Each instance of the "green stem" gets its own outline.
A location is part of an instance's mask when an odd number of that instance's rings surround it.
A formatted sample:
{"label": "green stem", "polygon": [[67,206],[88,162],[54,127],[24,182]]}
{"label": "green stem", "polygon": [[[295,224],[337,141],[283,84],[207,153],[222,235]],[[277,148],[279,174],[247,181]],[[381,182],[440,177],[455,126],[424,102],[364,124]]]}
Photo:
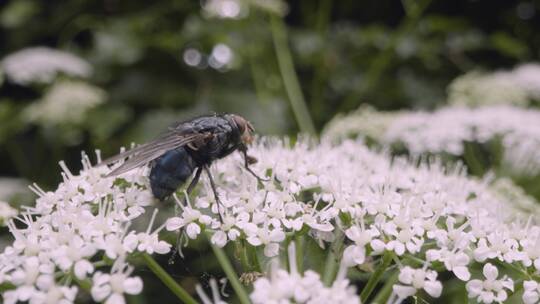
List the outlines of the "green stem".
{"label": "green stem", "polygon": [[268,95],[264,88],[265,87],[263,77],[264,72],[261,71],[261,67],[259,66],[252,50],[248,56],[250,69],[253,81],[253,83],[256,95],[259,102],[266,102],[270,99]]}
{"label": "green stem", "polygon": [[399,271],[397,271],[387,280],[381,289],[377,294],[371,303],[372,304],[381,304],[386,303],[391,294],[393,290],[393,286],[398,280]]}
{"label": "green stem", "polygon": [[383,256],[381,262],[375,271],[366,284],[362,291],[360,295],[361,301],[362,303],[366,303],[370,295],[382,277],[382,276],[390,264],[392,260],[392,253],[388,250]]}
{"label": "green stem", "polygon": [[279,68],[284,86],[294,114],[301,131],[310,134],[315,135],[316,131],[305,101],[303,94],[301,90],[299,81],[295,71],[291,53],[287,41],[286,27],[282,19],[276,15],[271,15],[270,19],[272,36]]}
{"label": "green stem", "polygon": [[484,173],[485,172],[484,167],[477,154],[474,145],[476,145],[476,143],[470,143],[466,142],[465,144],[464,142],[464,156],[463,156],[470,174],[481,177]]}
{"label": "green stem", "polygon": [[303,261],[304,253],[305,239],[303,235],[299,234],[296,234],[294,238],[295,245],[296,249],[296,257],[297,269],[299,273],[303,273]]}
{"label": "green stem", "polygon": [[240,240],[239,242],[235,242],[236,252],[239,257],[243,272],[252,271],[252,266],[250,265],[247,251],[246,242],[245,240]]}
{"label": "green stem", "polygon": [[246,244],[247,251],[249,259],[250,264],[252,268],[252,270],[262,273],[262,270],[259,261],[257,253],[257,249],[256,247],[249,244]]}
{"label": "green stem", "polygon": [[[238,276],[227,257],[223,249],[213,244],[209,240],[209,242],[214,253],[233,288],[235,291],[240,303],[245,304],[249,304],[250,302],[249,298],[245,290],[242,286],[238,278]],[[210,240],[210,236],[207,232],[207,239]]]}
{"label": "green stem", "polygon": [[339,260],[341,256],[341,251],[343,244],[344,236],[342,231],[338,230],[336,233],[336,238],[332,244],[328,253],[327,258],[325,263],[325,267],[323,277],[323,283],[327,286],[331,286],[335,278],[337,271],[339,267]]}
{"label": "green stem", "polygon": [[90,281],[88,279],[84,280],[80,280],[78,279],[74,276],[75,281],[79,286],[83,290],[87,292],[91,292],[92,285]]}
{"label": "green stem", "polygon": [[189,304],[197,304],[197,301],[183,288],[179,284],[148,254],[144,253],[142,257],[149,269],[184,303]]}

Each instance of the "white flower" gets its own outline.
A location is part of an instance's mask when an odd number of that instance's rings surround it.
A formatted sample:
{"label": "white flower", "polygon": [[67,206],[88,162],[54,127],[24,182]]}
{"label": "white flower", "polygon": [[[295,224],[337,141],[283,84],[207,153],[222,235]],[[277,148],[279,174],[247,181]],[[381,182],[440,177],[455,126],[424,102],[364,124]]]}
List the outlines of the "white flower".
{"label": "white flower", "polygon": [[298,272],[296,261],[296,249],[293,242],[288,249],[290,271],[279,269],[277,263],[274,261],[269,277],[262,277],[257,279],[253,285],[254,289],[250,296],[251,300],[256,304],[306,303],[315,304],[331,303],[348,304],[360,304],[360,299],[355,293],[355,288],[349,284],[348,280],[344,278],[348,267],[342,262],[336,279],[331,287],[324,286],[319,275],[315,272],[310,270],[305,271],[303,275]]}
{"label": "white flower", "polygon": [[145,252],[149,254],[153,254],[155,252],[161,254],[165,254],[170,251],[171,245],[164,241],[160,241],[158,237],[159,230],[162,230],[163,226],[158,228],[153,232],[151,230],[156,216],[158,212],[158,209],[154,209],[151,219],[147,228],[146,232],[136,233],[132,232],[125,238],[124,243],[128,248],[133,249],[136,247],[139,252]]}
{"label": "white flower", "polygon": [[523,255],[522,263],[527,267],[533,265],[538,270],[540,270],[540,233],[539,229],[530,229],[527,235],[521,241],[521,245],[523,249],[524,257]]}
{"label": "white flower", "polygon": [[351,240],[356,244],[348,246],[345,250],[343,254],[346,260],[351,260],[354,264],[358,265],[363,264],[365,260],[366,252],[365,246],[369,244],[375,236],[380,234],[374,229],[366,230],[362,220],[362,227],[353,226],[345,231],[346,237]]}
{"label": "white flower", "polygon": [[439,261],[443,262],[447,270],[451,271],[455,274],[457,278],[463,281],[468,281],[470,278],[470,273],[468,267],[467,267],[470,261],[470,259],[468,255],[461,251],[450,251],[447,249],[441,249],[439,250],[431,249],[426,252],[426,256],[428,261]]}
{"label": "white flower", "polygon": [[474,251],[474,256],[476,260],[482,262],[488,259],[497,258],[502,261],[506,261],[507,263],[511,263],[515,261],[520,260],[522,256],[518,250],[519,245],[518,242],[509,236],[509,231],[505,230],[499,232],[498,230],[488,234],[487,238],[483,238],[478,241],[478,246]]}
{"label": "white flower", "polygon": [[437,281],[437,274],[434,270],[418,269],[414,269],[408,266],[401,268],[398,278],[400,283],[404,284],[406,285],[397,284],[393,286],[393,292],[397,295],[399,299],[404,299],[417,293],[417,290],[423,289],[431,296],[436,298],[440,296],[442,291],[442,285],[440,281]]}
{"label": "white flower", "polygon": [[527,281],[523,281],[524,292],[522,298],[524,303],[527,304],[534,304],[539,302],[540,298],[540,285],[538,282],[531,280]]}
{"label": "white flower", "polygon": [[107,274],[99,272],[94,273],[93,284],[91,291],[92,296],[95,301],[102,302],[109,304],[125,304],[124,294],[136,295],[141,292],[143,287],[142,280],[138,277],[129,277],[131,270],[130,268],[114,270],[111,274]]}
{"label": "white flower", "polygon": [[280,229],[276,229],[270,230],[267,228],[257,228],[253,231],[247,231],[248,235],[247,240],[251,245],[256,246],[265,245],[264,254],[268,257],[273,257],[279,253],[279,242],[282,242],[285,238],[285,233]]}
{"label": "white flower", "polygon": [[490,263],[486,263],[483,268],[484,281],[476,279],[469,281],[466,285],[466,290],[467,288],[469,298],[475,298],[480,303],[490,303],[494,302],[501,303],[507,299],[508,295],[505,289],[513,291],[514,287],[513,280],[504,276],[502,279],[498,280],[498,269]]}
{"label": "white flower", "polygon": [[[289,271],[277,270],[256,286],[252,299],[286,300],[301,302],[310,299],[350,299],[355,300],[345,279],[346,267],[365,261],[367,252],[375,256],[387,250],[413,258],[427,257],[429,261],[440,261],[460,279],[467,280],[471,274],[469,262],[476,255],[481,264],[487,262],[479,257],[496,258],[505,263],[518,261],[533,271],[532,265],[540,265],[539,226],[532,220],[524,220],[509,198],[494,193],[486,181],[467,178],[461,168],[447,168],[437,161],[415,165],[406,160],[372,152],[359,142],[345,141],[338,145],[326,143],[314,144],[300,139],[292,148],[280,141],[262,140],[250,147],[250,153],[260,161],[250,167],[259,175],[268,177],[269,181],[260,183],[244,169],[242,156],[236,153],[215,162],[211,168],[221,203],[219,217],[216,201],[207,176],[202,176],[193,206],[188,202],[177,216],[154,230],[152,219],[146,231],[138,231],[136,222],[151,202],[148,187],[148,168],[135,169],[116,178],[106,177],[112,168],[91,166],[87,156],[83,160],[83,170],[76,176],[62,163],[63,181],[55,191],[46,192],[34,184],[32,188],[38,196],[35,207],[28,207],[7,225],[15,241],[0,254],[0,283],[10,282],[18,292],[8,294],[11,298],[35,296],[43,293],[37,277],[74,270],[77,277],[93,277],[95,301],[123,301],[123,294],[138,291],[140,280],[128,280],[128,271],[115,268],[107,275],[98,260],[104,256],[118,264],[137,252],[167,252],[171,247],[159,239],[158,232],[166,225],[169,230],[181,229],[190,237],[196,238],[205,229],[214,244],[221,246],[237,241],[247,242],[259,255],[276,256],[287,236],[294,237],[300,234],[326,249],[336,239],[336,230],[343,232],[347,249],[338,278],[331,287],[320,286],[320,278],[313,272],[299,273],[292,265]],[[440,292],[436,274],[433,270],[404,268],[395,296],[402,297],[422,289],[435,296]],[[37,263],[37,271],[27,271],[26,262]],[[54,277],[55,286],[61,285],[60,278]]]}
{"label": "white flower", "polygon": [[191,207],[189,200],[187,200],[187,206],[183,206],[176,196],[175,199],[178,205],[182,210],[179,217],[173,217],[168,219],[166,225],[166,230],[171,231],[178,230],[184,228],[187,235],[190,239],[196,239],[201,232],[201,225],[208,225],[212,223],[211,217],[204,215],[198,210]]}
{"label": "white flower", "polygon": [[61,274],[73,273],[77,279],[82,280],[89,277],[94,277],[94,292],[98,297],[111,303],[124,301],[121,289],[128,293],[134,293],[143,287],[140,279],[125,279],[121,285],[120,278],[127,275],[129,271],[113,268],[113,273],[109,275],[97,270],[99,258],[104,256],[117,262],[124,260],[130,252],[138,251],[165,253],[169,251],[170,245],[157,239],[157,234],[162,227],[151,232],[153,219],[145,232],[127,231],[135,213],[130,214],[129,208],[143,207],[148,205],[148,201],[144,199],[145,184],[139,183],[141,177],[133,177],[129,175],[140,175],[142,170],[136,170],[123,176],[122,186],[114,185],[114,178],[105,177],[111,170],[106,167],[91,167],[88,157],[83,155],[83,170],[76,176],[61,162],[63,181],[55,191],[45,192],[36,184],[30,188],[38,195],[35,206],[22,208],[22,212],[15,218],[8,222],[9,229],[15,241],[0,254],[0,284],[7,283],[14,285],[14,289],[2,294],[3,300],[8,303],[19,301],[28,301],[32,303],[73,303],[77,293],[76,286],[63,285],[66,281]]}
{"label": "white flower", "polygon": [[27,85],[34,82],[41,83],[51,83],[57,75],[61,73],[72,76],[83,77],[88,77],[92,71],[90,65],[82,59],[72,54],[66,52],[45,47],[35,47],[24,49],[9,55],[2,60],[1,67],[10,80],[18,84]]}

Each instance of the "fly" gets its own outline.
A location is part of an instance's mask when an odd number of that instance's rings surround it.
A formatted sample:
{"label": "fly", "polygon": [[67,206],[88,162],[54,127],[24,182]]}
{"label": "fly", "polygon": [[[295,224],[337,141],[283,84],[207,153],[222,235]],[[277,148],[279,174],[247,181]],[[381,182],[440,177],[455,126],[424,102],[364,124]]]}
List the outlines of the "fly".
{"label": "fly", "polygon": [[153,196],[160,200],[164,200],[175,192],[195,172],[194,176],[187,188],[186,192],[189,194],[197,184],[203,171],[207,174],[218,208],[218,213],[221,219],[221,213],[219,209],[221,205],[214,181],[209,169],[212,162],[222,158],[238,150],[242,153],[244,160],[244,168],[261,182],[261,179],[248,166],[258,161],[247,154],[247,145],[252,142],[254,129],[250,122],[238,115],[232,114],[202,116],[187,121],[178,123],[171,127],[163,134],[154,140],[105,160],[101,164],[107,165],[123,159],[127,159],[124,163],[111,172],[106,176],[116,176],[142,166],[149,165],[151,169],[149,177],[151,189]]}

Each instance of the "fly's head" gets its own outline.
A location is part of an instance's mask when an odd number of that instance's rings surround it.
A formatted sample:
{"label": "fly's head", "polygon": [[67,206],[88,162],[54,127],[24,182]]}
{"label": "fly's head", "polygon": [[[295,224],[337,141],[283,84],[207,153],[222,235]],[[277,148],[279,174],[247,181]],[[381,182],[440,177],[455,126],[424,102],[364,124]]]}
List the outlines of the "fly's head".
{"label": "fly's head", "polygon": [[247,120],[244,118],[240,116],[235,114],[231,114],[230,117],[231,117],[233,122],[235,123],[240,135],[241,142],[245,145],[249,145],[253,140],[254,128],[252,124]]}

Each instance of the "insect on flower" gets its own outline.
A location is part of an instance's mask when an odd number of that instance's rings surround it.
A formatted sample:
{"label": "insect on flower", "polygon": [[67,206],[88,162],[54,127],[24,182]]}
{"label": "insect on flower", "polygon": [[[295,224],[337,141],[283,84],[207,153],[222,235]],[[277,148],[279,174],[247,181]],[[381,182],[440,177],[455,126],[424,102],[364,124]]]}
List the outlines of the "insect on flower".
{"label": "insect on flower", "polygon": [[145,165],[150,165],[151,169],[149,177],[152,193],[158,200],[163,200],[172,194],[195,172],[194,176],[186,191],[189,194],[198,182],[203,169],[208,176],[218,206],[221,205],[209,167],[213,161],[224,157],[237,150],[243,154],[245,169],[258,179],[262,181],[248,166],[258,161],[247,154],[247,145],[252,142],[254,129],[250,122],[238,115],[232,114],[202,116],[173,125],[163,134],[154,140],[105,160],[101,164],[107,165],[122,159],[127,159],[123,164],[113,170],[108,176],[115,176]]}

